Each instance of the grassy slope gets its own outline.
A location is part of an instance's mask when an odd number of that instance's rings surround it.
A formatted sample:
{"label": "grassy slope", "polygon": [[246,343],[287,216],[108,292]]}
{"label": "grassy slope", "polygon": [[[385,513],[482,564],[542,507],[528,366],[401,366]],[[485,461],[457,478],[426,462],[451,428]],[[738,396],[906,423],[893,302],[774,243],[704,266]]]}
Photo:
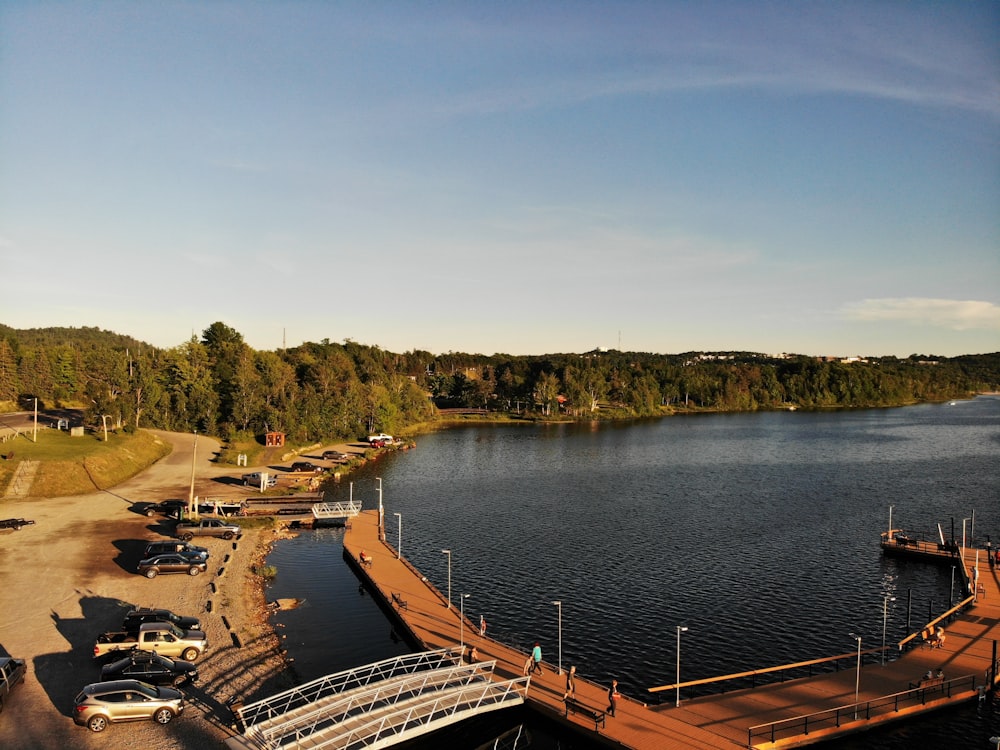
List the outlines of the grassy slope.
{"label": "grassy slope", "polygon": [[22,437],[4,444],[4,455],[14,454],[14,459],[0,461],[0,494],[5,492],[21,460],[30,460],[44,462],[33,480],[31,495],[49,497],[82,494],[111,487],[135,475],[169,453],[172,448],[152,434],[144,431],[133,434],[110,434],[107,443],[92,434],[73,438],[66,431],[46,430],[39,431],[37,443]]}

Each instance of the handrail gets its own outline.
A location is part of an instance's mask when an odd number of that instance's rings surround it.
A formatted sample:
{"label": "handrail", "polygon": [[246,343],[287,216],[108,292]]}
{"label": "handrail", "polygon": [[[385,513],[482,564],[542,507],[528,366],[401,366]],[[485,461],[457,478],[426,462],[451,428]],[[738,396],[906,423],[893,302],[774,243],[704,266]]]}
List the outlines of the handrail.
{"label": "handrail", "polygon": [[[871,699],[749,727],[747,747],[753,749],[755,738],[771,743],[790,737],[809,734],[827,727],[840,727],[843,723],[860,720],[867,721],[876,716],[897,712],[910,701],[926,704],[929,696],[934,700],[933,694],[940,693],[940,698],[950,698],[963,692],[977,692],[976,675],[967,675],[947,680],[931,687],[919,687]],[[961,687],[968,682],[968,688]]]}
{"label": "handrail", "polygon": [[259,734],[268,744],[293,735],[298,740],[324,730],[329,724],[339,722],[359,713],[366,713],[376,708],[382,709],[413,700],[417,696],[488,682],[495,668],[495,662],[480,662],[474,664],[421,672],[411,675],[401,675],[379,683],[359,692],[351,692],[333,697],[332,702],[317,703],[308,711],[267,726],[254,734]]}
{"label": "handrail", "polygon": [[434,669],[443,666],[460,664],[458,651],[449,647],[436,650],[406,654],[364,666],[324,676],[238,708],[236,712],[245,728],[262,721],[270,719],[295,707],[305,705],[322,697],[367,684],[375,677],[382,679],[400,674],[411,674],[419,670]]}
{"label": "handrail", "polygon": [[[857,657],[857,651],[852,651],[843,654],[781,665],[695,680],[647,688],[648,692],[659,692],[669,690],[751,677],[758,675],[773,673],[838,661],[849,658],[853,659]],[[862,655],[879,653],[884,649],[880,646],[862,651]]]}

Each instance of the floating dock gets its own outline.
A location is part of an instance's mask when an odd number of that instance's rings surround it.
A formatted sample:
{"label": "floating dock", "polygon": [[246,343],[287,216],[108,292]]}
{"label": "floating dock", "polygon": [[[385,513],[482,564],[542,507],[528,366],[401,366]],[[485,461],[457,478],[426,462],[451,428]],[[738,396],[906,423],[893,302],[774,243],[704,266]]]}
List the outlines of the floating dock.
{"label": "floating dock", "polygon": [[[532,677],[526,700],[527,705],[549,717],[615,746],[646,750],[716,750],[720,748],[784,748],[810,745],[976,699],[997,684],[997,640],[1000,636],[1000,579],[993,568],[979,576],[984,592],[970,594],[961,603],[890,648],[899,655],[881,665],[881,648],[862,652],[862,666],[856,670],[857,651],[814,660],[818,674],[684,700],[679,707],[646,703],[645,696],[622,696],[615,716],[605,715],[608,687],[579,677],[573,706],[563,701],[565,677],[547,662],[543,674]],[[414,567],[386,542],[377,511],[365,511],[352,520],[344,537],[345,556],[414,643],[423,650],[458,646],[468,653],[474,646],[477,659],[495,662],[496,679],[511,679],[523,674],[527,654],[479,633],[478,628]],[[652,693],[747,678],[750,672],[649,688]],[[946,646],[931,649],[921,637],[939,625],[947,627]],[[948,678],[923,684],[920,676],[939,668],[945,668]],[[756,671],[761,674],[803,667],[799,664]],[[956,558],[963,566],[970,558],[968,548]],[[367,562],[360,562],[363,549]]]}

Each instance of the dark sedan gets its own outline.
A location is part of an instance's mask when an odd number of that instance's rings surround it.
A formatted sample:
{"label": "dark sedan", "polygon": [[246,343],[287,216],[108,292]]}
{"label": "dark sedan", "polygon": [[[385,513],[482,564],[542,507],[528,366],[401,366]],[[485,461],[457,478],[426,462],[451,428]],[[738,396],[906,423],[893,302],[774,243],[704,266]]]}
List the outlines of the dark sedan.
{"label": "dark sedan", "polygon": [[139,650],[129,651],[125,657],[103,666],[101,672],[101,682],[125,679],[133,679],[155,685],[164,685],[175,686],[196,681],[198,676],[197,667],[192,663],[187,661],[171,659],[155,653]]}
{"label": "dark sedan", "polygon": [[206,562],[192,559],[176,553],[159,555],[140,561],[137,571],[148,578],[153,578],[161,573],[187,573],[191,576],[195,576],[207,570]]}

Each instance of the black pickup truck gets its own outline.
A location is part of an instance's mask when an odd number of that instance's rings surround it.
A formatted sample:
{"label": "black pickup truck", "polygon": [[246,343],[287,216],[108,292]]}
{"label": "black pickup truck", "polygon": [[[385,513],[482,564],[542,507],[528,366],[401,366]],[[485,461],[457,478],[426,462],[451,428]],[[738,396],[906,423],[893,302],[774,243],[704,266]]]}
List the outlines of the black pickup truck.
{"label": "black pickup truck", "polygon": [[7,529],[20,530],[23,526],[35,524],[34,520],[30,520],[22,518],[14,518],[10,519],[0,520],[0,529]]}

